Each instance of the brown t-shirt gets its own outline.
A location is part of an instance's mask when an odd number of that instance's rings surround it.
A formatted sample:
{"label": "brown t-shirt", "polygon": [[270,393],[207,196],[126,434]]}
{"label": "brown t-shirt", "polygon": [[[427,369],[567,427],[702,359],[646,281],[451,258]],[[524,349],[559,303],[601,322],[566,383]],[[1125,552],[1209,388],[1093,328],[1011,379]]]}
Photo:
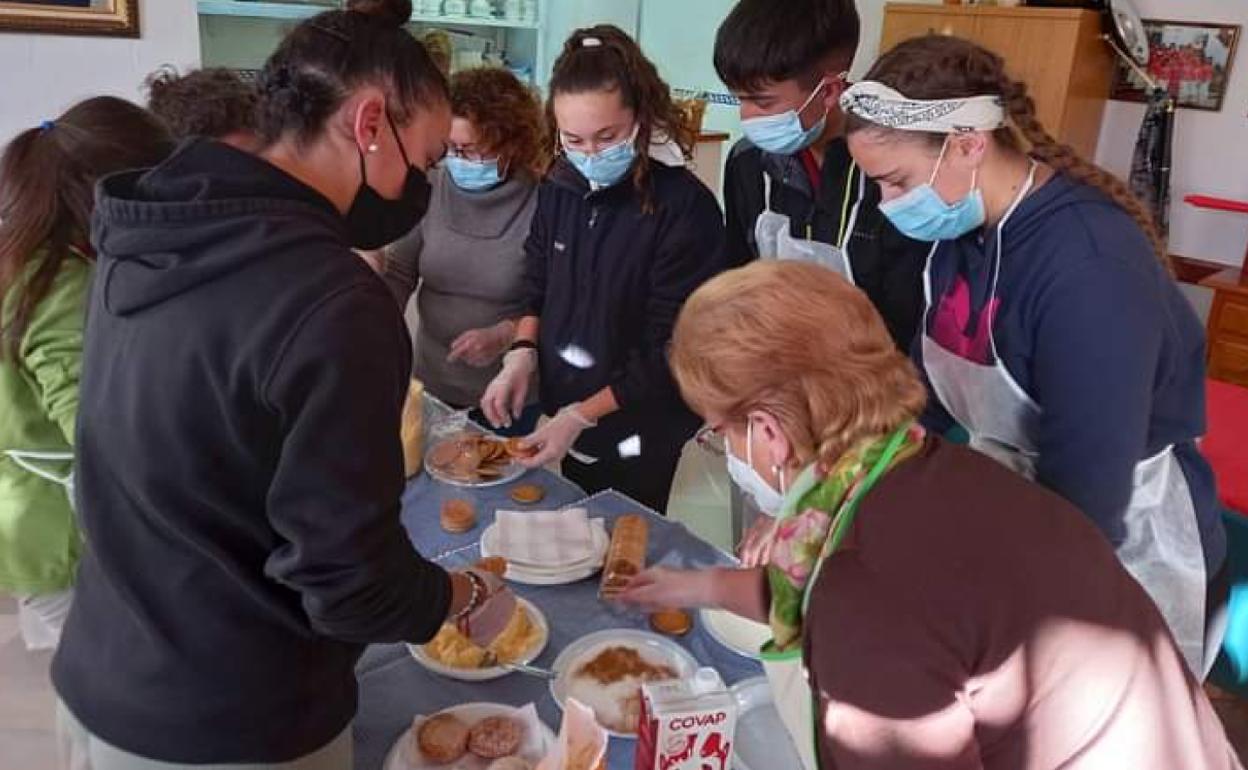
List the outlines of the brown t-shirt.
{"label": "brown t-shirt", "polygon": [[1240,767],[1204,694],[1185,667],[1152,600],[1122,568],[1102,535],[1070,503],[972,451],[934,439],[916,456],[887,474],[864,499],[845,547],[828,560],[814,588],[808,614],[804,654],[816,702],[820,756],[824,770],[876,769],[1118,770],[1227,770]]}

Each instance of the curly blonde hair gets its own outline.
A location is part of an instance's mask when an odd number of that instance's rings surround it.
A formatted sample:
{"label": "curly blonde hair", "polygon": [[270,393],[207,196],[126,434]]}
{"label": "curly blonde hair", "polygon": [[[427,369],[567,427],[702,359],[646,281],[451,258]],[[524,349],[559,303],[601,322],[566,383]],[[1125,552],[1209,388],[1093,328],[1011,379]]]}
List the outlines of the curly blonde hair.
{"label": "curly blonde hair", "polygon": [[513,170],[523,170],[539,179],[550,160],[549,146],[541,104],[537,95],[508,70],[497,67],[479,67],[458,72],[450,79],[451,107],[454,115],[469,120],[473,125],[483,147],[494,153]]}
{"label": "curly blonde hair", "polygon": [[918,416],[926,405],[926,391],[912,362],[898,351],[884,323],[866,295],[833,271],[819,265],[790,261],[763,260],[720,275],[703,285],[687,300],[675,327],[670,362],[683,396],[696,412],[739,424],[753,411],[761,410],[777,418],[803,465],[816,461],[826,468],[861,439],[886,434]]}

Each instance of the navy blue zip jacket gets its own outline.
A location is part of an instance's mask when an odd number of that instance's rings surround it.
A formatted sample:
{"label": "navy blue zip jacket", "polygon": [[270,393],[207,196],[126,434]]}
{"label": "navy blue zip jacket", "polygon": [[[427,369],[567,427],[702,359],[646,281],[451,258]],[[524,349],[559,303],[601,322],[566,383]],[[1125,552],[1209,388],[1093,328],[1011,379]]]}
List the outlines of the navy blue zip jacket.
{"label": "navy blue zip jacket", "polygon": [[[1035,429],[1039,453],[1036,479],[1082,509],[1117,547],[1124,539],[1123,514],[1131,494],[1134,465],[1173,444],[1194,500],[1210,579],[1225,562],[1226,546],[1211,469],[1194,444],[1205,432],[1205,349],[1203,328],[1193,309],[1156,257],[1150,243],[1128,214],[1097,190],[1058,174],[1024,200],[1005,225],[995,318],[983,312],[988,304],[995,253],[995,230],[985,239],[980,230],[939,246],[931,265],[934,302],[944,302],[944,323],[930,312],[926,324],[938,343],[986,363],[992,362],[986,329],[991,322],[999,356],[1012,377],[1044,413]],[[933,395],[927,421],[938,429],[953,422]],[[921,346],[915,344],[916,356],[922,364]]]}
{"label": "navy blue zip jacket", "polygon": [[701,422],[684,405],[668,366],[667,349],[675,322],[683,303],[702,283],[725,268],[725,233],[722,213],[714,196],[689,170],[651,162],[654,211],[644,212],[641,196],[630,178],[610,187],[593,192],[584,178],[561,156],[541,187],[528,243],[525,279],[528,312],[540,317],[539,355],[542,406],[548,414],[610,386],[621,409],[581,435],[576,448],[593,456],[615,456],[621,441],[637,435],[645,448],[654,442],[681,445]]}
{"label": "navy blue zip jacket", "polygon": [[405,475],[398,428],[410,370],[410,343],[400,313],[384,284],[346,247],[344,221],[326,198],[261,159],[209,140],[191,140],[159,168],[107,178],[98,190],[93,239],[99,260],[89,305],[77,438],[76,493],[86,541],[73,606],[53,667],[54,686],[68,708],[95,736],[130,753],[173,763],[279,763],[304,755],[329,742],[348,726],[356,710],[355,664],[366,642],[427,641],[443,623],[451,601],[448,575],[415,553],[398,518]]}

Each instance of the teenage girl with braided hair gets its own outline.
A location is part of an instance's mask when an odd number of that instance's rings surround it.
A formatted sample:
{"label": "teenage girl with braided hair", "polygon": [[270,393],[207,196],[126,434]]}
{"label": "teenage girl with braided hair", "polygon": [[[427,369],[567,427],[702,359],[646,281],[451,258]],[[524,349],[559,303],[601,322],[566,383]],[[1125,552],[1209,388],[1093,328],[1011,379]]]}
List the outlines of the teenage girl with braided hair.
{"label": "teenage girl with braided hair", "polygon": [[682,447],[694,434],[700,422],[681,400],[668,369],[667,348],[677,315],[687,296],[724,266],[725,241],[724,219],[713,194],[684,166],[694,140],[656,69],[627,34],[607,24],[573,32],[555,65],[550,84],[549,123],[556,132],[559,152],[539,190],[537,208],[526,247],[525,304],[502,369],[483,394],[482,411],[494,425],[510,425],[523,409],[533,373],[538,373],[541,406],[552,419],[526,438],[537,454],[526,463],[535,466],[563,460],[564,474],[591,492],[613,487],[658,511],[665,507]]}
{"label": "teenage girl with braided hair", "polygon": [[862,169],[881,184],[884,213],[908,236],[935,242],[926,273],[927,317],[914,349],[934,395],[927,419],[933,427],[956,421],[969,431],[972,445],[1067,498],[1094,521],[1159,606],[1191,669],[1199,676],[1208,671],[1220,645],[1219,615],[1225,600],[1225,537],[1218,514],[1212,472],[1194,444],[1205,431],[1203,334],[1201,324],[1169,276],[1164,242],[1144,208],[1117,179],[1053,139],[1037,119],[1025,86],[1007,77],[1001,58],[967,41],[942,35],[907,40],[889,52],[843,97],[851,152]]}

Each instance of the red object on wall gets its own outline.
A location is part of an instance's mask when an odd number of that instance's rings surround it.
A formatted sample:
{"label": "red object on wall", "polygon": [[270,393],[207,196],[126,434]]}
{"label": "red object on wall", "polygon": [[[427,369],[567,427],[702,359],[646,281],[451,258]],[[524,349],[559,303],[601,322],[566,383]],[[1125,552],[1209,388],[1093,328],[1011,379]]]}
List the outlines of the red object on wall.
{"label": "red object on wall", "polygon": [[1192,194],[1184,197],[1184,201],[1196,207],[1229,212],[1248,214],[1248,201],[1239,201],[1203,195]]}
{"label": "red object on wall", "polygon": [[1199,446],[1213,467],[1216,475],[1219,498],[1225,506],[1248,517],[1248,415],[1248,388],[1211,379],[1207,383],[1208,432]]}

